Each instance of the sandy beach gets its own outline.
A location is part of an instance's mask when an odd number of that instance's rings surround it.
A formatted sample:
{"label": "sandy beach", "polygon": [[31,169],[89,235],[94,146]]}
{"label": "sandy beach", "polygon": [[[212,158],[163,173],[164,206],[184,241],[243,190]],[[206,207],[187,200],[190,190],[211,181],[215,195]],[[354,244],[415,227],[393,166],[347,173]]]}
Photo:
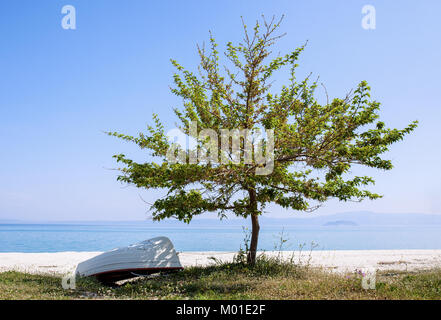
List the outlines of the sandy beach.
{"label": "sandy beach", "polygon": [[[284,259],[292,259],[297,263],[307,264],[314,267],[321,267],[329,271],[342,273],[347,272],[352,272],[358,269],[395,270],[420,270],[441,267],[441,250],[340,250],[336,251],[314,251],[310,252],[284,251],[282,254]],[[0,272],[13,270],[30,273],[57,274],[65,274],[73,271],[78,263],[100,254],[102,252],[58,252],[56,253],[0,253]],[[199,265],[203,266],[213,263],[213,258],[224,261],[231,261],[235,253],[231,252],[179,252],[180,261],[184,267]],[[265,254],[274,256],[280,254],[277,252],[266,252]]]}

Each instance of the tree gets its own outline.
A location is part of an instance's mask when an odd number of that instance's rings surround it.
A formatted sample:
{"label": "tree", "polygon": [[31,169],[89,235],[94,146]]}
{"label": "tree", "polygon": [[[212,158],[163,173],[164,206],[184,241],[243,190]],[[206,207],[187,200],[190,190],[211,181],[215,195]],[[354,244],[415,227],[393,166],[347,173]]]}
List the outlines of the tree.
{"label": "tree", "polygon": [[[157,162],[138,163],[121,154],[114,156],[121,165],[118,180],[145,189],[167,189],[167,195],[151,204],[154,221],[172,217],[189,223],[194,216],[207,212],[217,212],[222,219],[229,211],[240,217],[251,218],[252,231],[248,263],[255,263],[259,231],[259,216],[267,204],[274,203],[284,208],[303,211],[312,210],[327,200],[334,198],[344,201],[352,200],[375,199],[382,197],[364,188],[375,182],[370,176],[353,176],[350,169],[357,165],[387,170],[392,169],[392,161],[379,157],[387,151],[390,145],[400,140],[417,126],[416,120],[402,130],[387,128],[379,118],[380,103],[370,99],[370,88],[364,80],[344,98],[327,99],[326,103],[320,104],[314,95],[319,80],[311,81],[309,76],[298,82],[296,78],[297,59],[306,46],[304,45],[285,55],[272,58],[270,49],[282,35],[274,35],[283,19],[267,21],[263,18],[262,26],[257,22],[252,31],[248,30],[243,20],[244,36],[243,42],[236,45],[227,42],[225,55],[229,64],[221,73],[217,44],[210,32],[210,48],[197,47],[200,60],[197,75],[171,60],[177,70],[171,91],[183,100],[183,107],[173,109],[181,122],[180,129],[188,136],[198,138],[196,151],[183,148],[169,141],[163,126],[157,115],[153,114],[154,126],[147,126],[147,133],[141,133],[136,137],[108,131],[108,134],[136,143],[140,148],[149,150]],[[259,146],[271,160],[270,172],[265,174],[258,173],[265,165],[257,161],[251,163],[243,159],[250,154],[246,147],[251,135],[239,136],[238,148],[241,156],[240,161],[233,161],[232,154],[235,150],[228,145],[236,136],[227,137],[228,146],[227,150],[222,149],[220,155],[224,161],[217,161],[212,146],[221,147],[221,142],[211,135],[201,137],[201,132],[206,131],[221,135],[225,129],[246,129],[253,134],[261,129],[273,130],[273,146],[262,140]],[[289,82],[276,94],[271,92],[271,80],[275,72],[284,69],[289,73]],[[194,162],[194,156],[206,155],[205,161]],[[250,152],[255,158],[258,147]],[[178,156],[181,162],[170,156]]]}

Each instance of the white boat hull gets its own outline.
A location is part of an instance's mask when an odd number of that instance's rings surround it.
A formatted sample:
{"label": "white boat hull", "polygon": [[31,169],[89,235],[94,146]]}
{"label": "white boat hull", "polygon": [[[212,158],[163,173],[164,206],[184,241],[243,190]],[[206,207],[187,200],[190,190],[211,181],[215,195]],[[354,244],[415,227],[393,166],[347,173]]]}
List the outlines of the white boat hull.
{"label": "white boat hull", "polygon": [[158,237],[125,247],[117,248],[99,255],[83,262],[79,263],[76,269],[76,273],[80,276],[94,276],[102,281],[109,282],[121,280],[141,275],[149,274],[164,271],[174,271],[183,269],[172,243],[167,237]]}

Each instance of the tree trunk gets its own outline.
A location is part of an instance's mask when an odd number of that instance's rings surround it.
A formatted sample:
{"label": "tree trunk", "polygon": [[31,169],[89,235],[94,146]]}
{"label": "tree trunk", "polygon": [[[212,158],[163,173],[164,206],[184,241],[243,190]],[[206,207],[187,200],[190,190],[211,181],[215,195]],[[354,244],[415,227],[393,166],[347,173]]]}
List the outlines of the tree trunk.
{"label": "tree trunk", "polygon": [[252,227],[252,234],[251,238],[250,247],[247,258],[247,262],[252,265],[255,264],[256,260],[256,256],[258,241],[258,237],[260,228],[258,219],[258,215],[254,213],[254,214],[251,215]]}
{"label": "tree trunk", "polygon": [[247,262],[252,265],[255,264],[256,260],[256,256],[258,241],[258,237],[260,228],[259,224],[257,208],[256,192],[253,188],[249,190],[250,202],[251,217],[252,225],[252,232],[250,246],[247,258]]}

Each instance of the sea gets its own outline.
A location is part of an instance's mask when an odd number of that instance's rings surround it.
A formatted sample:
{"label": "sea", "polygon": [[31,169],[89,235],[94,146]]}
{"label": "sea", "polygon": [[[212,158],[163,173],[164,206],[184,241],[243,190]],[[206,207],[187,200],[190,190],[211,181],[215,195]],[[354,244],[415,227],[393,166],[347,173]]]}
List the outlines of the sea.
{"label": "sea", "polygon": [[[209,223],[200,223],[195,225],[134,222],[117,222],[95,223],[87,222],[83,223],[10,223],[0,224],[0,252],[54,252],[77,251],[104,251],[132,244],[158,236],[165,236],[171,239],[177,251],[236,251],[244,248],[249,236],[249,226],[235,225],[225,225]],[[383,226],[369,225],[365,226],[341,225],[330,226],[316,225],[298,225],[280,224],[266,225],[262,224],[260,234],[258,246],[260,250],[374,250],[385,249],[441,249],[441,230],[440,225],[391,225]]]}

